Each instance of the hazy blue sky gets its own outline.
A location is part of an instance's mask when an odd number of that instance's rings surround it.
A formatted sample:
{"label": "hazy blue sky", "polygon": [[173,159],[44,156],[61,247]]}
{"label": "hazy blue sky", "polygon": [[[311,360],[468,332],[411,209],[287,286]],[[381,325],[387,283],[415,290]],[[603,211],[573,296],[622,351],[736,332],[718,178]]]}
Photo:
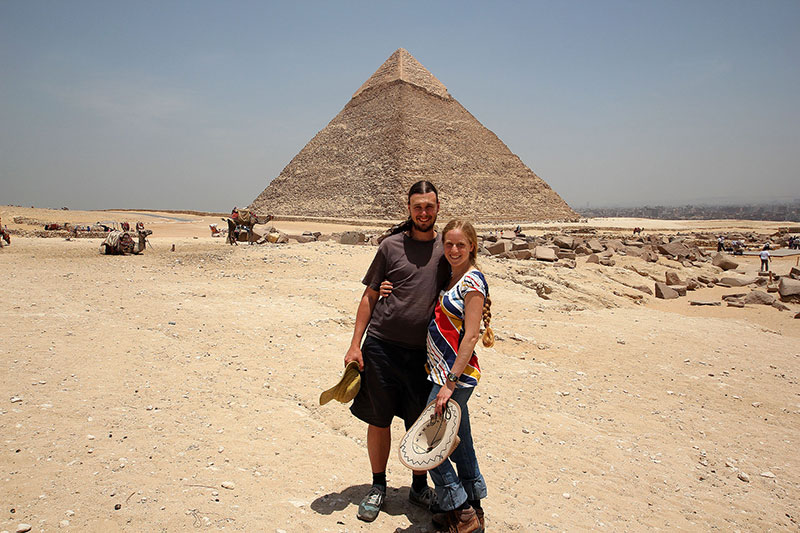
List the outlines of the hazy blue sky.
{"label": "hazy blue sky", "polygon": [[687,1],[403,2],[350,1],[342,2],[0,0],[0,203],[77,208],[163,208],[225,211],[253,200],[304,145],[342,109],[356,89],[399,47],[405,48],[446,85],[453,96],[574,207],[791,200],[800,197],[800,1]]}

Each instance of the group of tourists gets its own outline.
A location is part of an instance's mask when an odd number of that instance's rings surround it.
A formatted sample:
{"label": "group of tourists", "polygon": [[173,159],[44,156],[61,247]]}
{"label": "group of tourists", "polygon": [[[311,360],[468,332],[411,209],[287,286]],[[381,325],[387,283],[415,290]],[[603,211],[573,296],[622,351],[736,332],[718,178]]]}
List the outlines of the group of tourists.
{"label": "group of tourists", "polygon": [[731,240],[730,243],[726,243],[724,235],[717,238],[717,252],[726,252],[730,253],[734,255],[743,255],[745,248],[743,241],[738,240]]}
{"label": "group of tourists", "polygon": [[458,219],[450,220],[439,235],[434,228],[440,208],[437,189],[429,182],[420,180],[408,192],[408,220],[382,241],[363,281],[366,286],[358,306],[352,340],[344,358],[345,364],[356,362],[361,370],[361,387],[350,409],[353,415],[367,423],[367,448],[372,474],[372,485],[358,507],[358,518],[369,523],[378,517],[387,493],[386,470],[391,447],[391,423],[395,416],[402,418],[408,431],[430,402],[435,402],[435,416],[442,416],[450,400],[460,406],[461,418],[458,434],[460,442],[448,459],[429,471],[435,488],[428,487],[426,471],[413,471],[409,499],[411,503],[431,510],[433,523],[442,530],[458,532],[483,532],[484,516],[481,501],[487,494],[487,487],[479,468],[470,427],[468,401],[482,374],[474,349],[481,336],[481,322],[485,327],[483,345],[492,346],[494,339],[489,323],[491,315],[488,285],[476,263],[477,233],[469,221]]}

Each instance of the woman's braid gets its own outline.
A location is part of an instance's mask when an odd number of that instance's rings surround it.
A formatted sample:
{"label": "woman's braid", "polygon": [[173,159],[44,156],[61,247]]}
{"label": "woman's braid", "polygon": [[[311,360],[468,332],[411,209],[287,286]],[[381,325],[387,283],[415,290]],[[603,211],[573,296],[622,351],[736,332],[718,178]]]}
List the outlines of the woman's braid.
{"label": "woman's braid", "polygon": [[485,299],[482,314],[482,318],[485,329],[482,338],[482,342],[485,347],[491,347],[494,345],[495,337],[490,325],[491,319],[491,301],[488,295]]}

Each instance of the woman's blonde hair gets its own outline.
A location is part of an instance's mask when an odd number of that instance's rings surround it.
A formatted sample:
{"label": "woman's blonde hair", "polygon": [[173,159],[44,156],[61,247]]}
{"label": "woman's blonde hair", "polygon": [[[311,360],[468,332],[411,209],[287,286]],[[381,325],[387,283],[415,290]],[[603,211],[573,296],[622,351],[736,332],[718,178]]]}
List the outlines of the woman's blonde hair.
{"label": "woman's blonde hair", "polygon": [[[460,229],[467,238],[471,247],[469,254],[469,261],[472,266],[477,267],[477,248],[478,242],[476,230],[472,224],[465,220],[456,218],[449,221],[442,231],[441,237],[443,244],[447,233],[455,229]],[[487,295],[485,299],[482,314],[482,319],[484,326],[484,332],[482,336],[482,344],[486,347],[493,347],[495,339],[494,334],[490,326],[491,318],[491,300]]]}
{"label": "woman's blonde hair", "polygon": [[469,261],[472,266],[477,266],[476,257],[477,259],[477,235],[476,231],[471,223],[465,220],[456,218],[449,221],[443,230],[441,235],[443,244],[447,233],[455,229],[461,230],[467,238],[472,248],[469,254]]}

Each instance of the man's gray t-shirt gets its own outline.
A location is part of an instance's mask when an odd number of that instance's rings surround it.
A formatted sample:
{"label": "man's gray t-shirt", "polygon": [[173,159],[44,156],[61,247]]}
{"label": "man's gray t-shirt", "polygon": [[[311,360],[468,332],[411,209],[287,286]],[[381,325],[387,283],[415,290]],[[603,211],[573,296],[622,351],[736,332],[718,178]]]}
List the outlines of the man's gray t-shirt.
{"label": "man's gray t-shirt", "polygon": [[426,344],[427,326],[432,316],[435,302],[439,290],[445,283],[449,274],[449,266],[443,258],[443,248],[440,237],[429,241],[416,241],[403,232],[383,239],[362,282],[375,291],[379,290],[381,282],[388,279],[393,285],[392,294],[387,298],[380,298],[374,307],[367,334],[385,341],[417,349],[424,349]]}

